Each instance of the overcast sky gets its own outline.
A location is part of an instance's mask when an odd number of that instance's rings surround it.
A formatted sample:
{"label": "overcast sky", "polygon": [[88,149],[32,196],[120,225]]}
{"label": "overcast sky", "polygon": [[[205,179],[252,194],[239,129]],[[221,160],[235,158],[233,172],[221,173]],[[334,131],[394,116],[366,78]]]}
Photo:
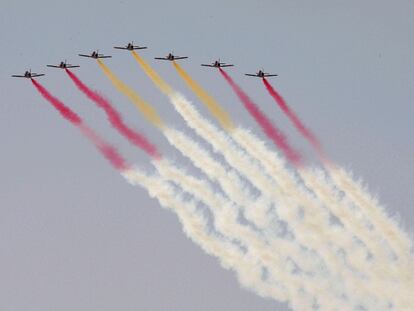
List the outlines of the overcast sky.
{"label": "overcast sky", "polygon": [[392,214],[401,217],[407,229],[413,231],[414,116],[413,100],[414,80],[413,1],[368,0],[364,1],[277,1],[217,0],[131,1],[42,1],[0,0],[0,29],[1,47],[0,74],[0,277],[0,309],[17,311],[74,310],[210,310],[286,310],[286,305],[263,299],[240,287],[234,274],[221,268],[218,263],[185,237],[175,215],[164,210],[141,189],[127,184],[78,131],[60,117],[39,95],[28,81],[9,77],[28,69],[48,74],[39,81],[87,120],[91,126],[119,148],[131,162],[149,169],[148,157],[132,147],[109,126],[103,113],[81,95],[62,71],[46,69],[45,65],[65,59],[82,67],[77,72],[84,81],[110,98],[132,126],[144,132],[170,157],[191,170],[190,164],[168,145],[166,140],[138,114],[126,98],[118,94],[94,62],[77,57],[77,53],[98,50],[115,56],[106,62],[117,74],[157,108],[168,123],[193,135],[162,94],[153,86],[128,53],[113,50],[112,46],[131,41],[150,48],[141,53],[167,81],[190,98],[204,114],[208,115],[168,63],[155,63],[152,58],[173,52],[191,57],[181,65],[222,103],[244,127],[252,128],[260,137],[264,136],[217,72],[200,67],[200,63],[220,58],[237,66],[228,71],[262,108],[285,132],[294,146],[304,153],[310,165],[317,165],[312,150],[283,116],[269,97],[259,80],[246,78],[243,74],[262,68],[280,75],[271,81],[320,139],[333,160],[350,169],[365,181]]}

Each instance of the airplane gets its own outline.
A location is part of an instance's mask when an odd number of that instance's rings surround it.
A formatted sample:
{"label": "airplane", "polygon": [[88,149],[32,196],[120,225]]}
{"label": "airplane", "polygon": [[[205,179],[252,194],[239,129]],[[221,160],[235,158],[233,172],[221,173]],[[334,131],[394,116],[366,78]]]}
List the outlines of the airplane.
{"label": "airplane", "polygon": [[134,45],[133,41],[129,43],[124,47],[116,46],[114,47],[115,49],[130,50],[130,51],[134,50],[147,49],[147,47],[143,47],[137,46]]}
{"label": "airplane", "polygon": [[58,65],[47,65],[47,67],[59,68],[62,69],[71,68],[75,68],[80,67],[79,65],[75,65],[67,64],[66,59],[65,61],[61,61]]}
{"label": "airplane", "polygon": [[155,59],[160,60],[164,60],[173,61],[182,59],[186,59],[189,57],[177,56],[176,56],[171,53],[170,53],[165,57],[155,57]]}
{"label": "airplane", "polygon": [[102,54],[99,54],[99,50],[95,51],[93,51],[90,55],[82,54],[78,54],[79,56],[93,58],[97,59],[100,58],[110,58],[113,56],[106,56]]}
{"label": "airplane", "polygon": [[247,76],[257,77],[261,78],[272,77],[279,76],[276,74],[272,74],[266,73],[262,70],[258,70],[260,71],[255,74],[244,74]]}
{"label": "airplane", "polygon": [[37,77],[43,76],[46,74],[42,74],[32,73],[30,69],[29,71],[25,71],[24,75],[12,75],[12,77],[25,78],[29,78],[31,79]]}
{"label": "airplane", "polygon": [[231,64],[228,64],[216,60],[216,61],[211,64],[201,64],[201,66],[210,67],[218,68],[225,67],[230,67],[235,65]]}

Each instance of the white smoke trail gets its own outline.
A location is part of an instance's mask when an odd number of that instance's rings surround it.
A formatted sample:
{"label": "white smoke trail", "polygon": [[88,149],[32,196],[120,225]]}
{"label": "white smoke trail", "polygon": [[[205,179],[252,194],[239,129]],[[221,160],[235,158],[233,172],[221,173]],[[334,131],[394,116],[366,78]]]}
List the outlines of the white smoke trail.
{"label": "white smoke trail", "polygon": [[227,169],[215,159],[208,150],[189,137],[184,133],[171,128],[166,128],[163,133],[171,144],[185,156],[189,158],[194,165],[202,171],[213,181],[217,182],[231,201],[242,207],[250,204],[257,203],[250,193],[247,186],[242,181],[235,171],[231,169]]}
{"label": "white smoke trail", "polygon": [[[169,97],[178,111],[184,118],[190,127],[194,129],[198,134],[211,143],[217,152],[221,151],[227,161],[235,168],[239,170],[249,178],[253,180],[253,184],[262,191],[268,194],[273,194],[272,198],[279,202],[281,207],[277,210],[282,219],[286,219],[301,243],[321,254],[330,271],[340,271],[340,276],[345,282],[349,292],[352,292],[355,299],[359,299],[361,305],[367,305],[373,301],[378,301],[380,294],[372,293],[368,284],[362,280],[354,277],[355,272],[351,271],[344,260],[341,251],[342,249],[335,245],[339,244],[348,247],[352,241],[352,236],[348,236],[336,228],[331,226],[327,221],[329,214],[321,208],[317,209],[318,204],[313,203],[314,209],[308,209],[308,214],[306,218],[301,220],[298,216],[295,206],[297,192],[296,185],[288,183],[284,185],[283,189],[290,189],[291,197],[287,196],[279,192],[268,176],[260,174],[260,170],[251,170],[252,162],[241,152],[235,148],[227,138],[201,117],[182,95],[175,93]],[[309,205],[310,196],[305,193],[300,199],[307,199],[301,203],[301,207]],[[359,245],[352,244],[354,249]],[[384,290],[379,290],[378,293],[384,292]],[[382,289],[379,285],[376,289]],[[390,294],[383,297],[390,297]],[[292,196],[295,199],[291,201]]]}
{"label": "white smoke trail", "polygon": [[262,267],[256,263],[256,260],[229,241],[209,234],[209,229],[205,219],[197,210],[195,201],[190,200],[186,200],[169,185],[164,179],[147,175],[141,172],[137,169],[132,169],[122,173],[128,182],[134,185],[138,185],[146,189],[151,196],[157,199],[162,206],[173,211],[178,216],[184,231],[188,237],[202,248],[206,253],[219,259],[221,264],[224,268],[234,270],[237,274],[239,281],[243,286],[252,290],[260,296],[275,299],[282,302],[287,301],[286,291],[281,283],[273,284],[268,284],[262,280]]}
{"label": "white smoke trail", "polygon": [[354,181],[350,175],[343,169],[332,166],[328,166],[328,172],[334,181],[359,208],[362,214],[366,216],[371,224],[373,224],[377,233],[384,235],[384,237],[390,244],[399,260],[407,260],[408,258],[412,259],[413,242],[407,234],[399,228],[398,223],[388,216],[384,208],[379,205],[378,201],[370,196],[368,192],[359,184]]}
{"label": "white smoke trail", "polygon": [[[396,285],[401,284],[408,284],[404,275],[412,271],[412,267],[406,267],[400,264],[398,268],[389,266],[392,262],[384,263],[379,260],[368,259],[366,251],[351,239],[355,237],[365,243],[371,250],[375,250],[378,254],[383,255],[384,253],[378,244],[378,236],[374,236],[358,223],[360,217],[351,212],[346,204],[341,204],[340,200],[334,195],[327,182],[323,182],[319,175],[307,170],[302,169],[298,171],[306,186],[313,191],[318,198],[332,214],[339,218],[345,228],[349,229],[349,235],[338,226],[330,228],[331,236],[347,255],[346,259],[348,264],[352,270],[359,270],[358,272],[366,278],[369,277],[372,282],[366,282],[367,288],[370,288],[381,297],[387,297],[388,300],[392,301],[398,298],[401,303],[409,296],[405,289],[411,287],[407,286],[399,291],[395,291]],[[294,178],[286,168],[283,160],[279,158],[275,152],[271,151],[258,139],[251,134],[240,129],[236,131],[236,140],[256,158],[260,160],[262,164],[271,175],[276,177],[283,178],[286,182],[297,183]],[[301,197],[305,200],[309,200],[307,192],[297,191],[297,198]],[[313,212],[318,211],[316,204],[312,208]],[[397,275],[399,280],[398,284],[394,282]],[[403,274],[400,268],[403,268]]]}
{"label": "white smoke trail", "polygon": [[[311,260],[310,255],[299,248],[295,245],[295,241],[291,241],[284,239],[279,239],[274,243],[274,247],[266,243],[260,234],[240,224],[238,220],[238,208],[219,195],[212,189],[210,184],[202,180],[197,179],[170,164],[169,161],[156,161],[154,164],[161,175],[165,178],[174,182],[184,190],[199,199],[209,207],[213,214],[215,220],[215,224],[220,233],[232,240],[236,240],[244,246],[248,252],[254,255],[268,271],[270,280],[277,276],[278,281],[286,287],[289,301],[295,305],[307,303],[307,308],[311,308],[313,303],[316,301],[320,304],[330,308],[339,303],[345,304],[343,300],[334,301],[334,295],[330,295],[328,300],[325,294],[332,289],[332,285],[340,280],[332,280],[327,283],[325,274],[321,277],[316,270],[311,271],[312,277],[302,274],[294,273],[294,268],[289,262],[289,258],[293,258],[297,260],[298,266],[311,266],[318,268],[315,262]],[[315,287],[315,282],[320,285]],[[279,297],[272,297],[276,299]]]}
{"label": "white smoke trail", "polygon": [[[180,94],[173,93],[170,98],[176,109],[185,120],[190,127],[194,129],[197,133],[212,145],[216,151],[222,153],[228,163],[241,172],[245,176],[261,191],[266,195],[271,196],[272,200],[276,197],[280,207],[278,210],[279,213],[283,213],[287,219],[292,219],[297,223],[297,216],[298,210],[293,198],[296,191],[295,184],[290,184],[284,188],[290,188],[290,196],[281,195],[279,188],[272,181],[271,177],[262,174],[263,170],[261,166],[252,161],[239,149],[221,132],[203,118],[189,102]],[[317,222],[313,225],[317,231],[321,231],[317,227]],[[281,183],[286,182],[282,177]]]}
{"label": "white smoke trail", "polygon": [[[315,190],[308,186],[310,179],[302,178],[302,182],[314,191],[312,195],[291,176],[289,171],[282,165],[278,166],[279,174],[268,173],[275,170],[262,170],[263,160],[255,161],[231,143],[228,138],[201,117],[191,104],[187,102],[181,95],[177,94],[142,60],[136,59],[161,90],[169,96],[176,109],[184,118],[189,126],[193,128],[199,135],[212,144],[216,152],[222,152],[227,162],[251,181],[253,185],[272,201],[276,202],[278,215],[290,225],[296,239],[317,253],[321,255],[327,267],[327,271],[340,281],[336,293],[340,295],[354,308],[379,310],[384,309],[389,309],[388,303],[392,306],[399,308],[410,303],[409,299],[398,297],[395,301],[393,296],[396,291],[391,288],[390,282],[375,283],[359,271],[353,271],[353,267],[348,265],[349,259],[340,252],[348,250],[352,247],[361,251],[356,253],[359,261],[364,255],[364,247],[354,241],[355,234],[346,231],[340,226],[334,226],[329,222],[330,212],[327,202],[333,198],[328,195],[324,200],[318,201],[313,195],[318,198],[328,193],[325,188],[319,188]],[[289,174],[287,179],[281,178],[280,172]],[[341,305],[327,309],[343,309]],[[264,161],[269,166],[273,161]],[[197,195],[203,196],[207,194],[203,192]],[[265,215],[264,210],[259,210],[261,214]],[[404,288],[402,292],[408,292]],[[373,265],[377,262],[369,263]],[[400,285],[396,282],[392,284]]]}

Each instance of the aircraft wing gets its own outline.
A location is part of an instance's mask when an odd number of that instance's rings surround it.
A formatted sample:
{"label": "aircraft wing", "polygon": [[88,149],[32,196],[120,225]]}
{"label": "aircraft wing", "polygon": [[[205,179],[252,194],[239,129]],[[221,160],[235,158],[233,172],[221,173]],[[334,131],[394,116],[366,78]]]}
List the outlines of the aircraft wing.
{"label": "aircraft wing", "polygon": [[214,65],[206,64],[201,64],[201,66],[210,67],[216,67]]}
{"label": "aircraft wing", "polygon": [[66,68],[77,68],[81,66],[78,65],[66,65]]}
{"label": "aircraft wing", "polygon": [[47,65],[47,67],[60,68],[60,66],[54,65]]}
{"label": "aircraft wing", "polygon": [[46,74],[32,74],[31,76],[32,78],[37,77],[43,76]]}
{"label": "aircraft wing", "polygon": [[277,74],[265,74],[264,77],[272,77],[279,76]]}
{"label": "aircraft wing", "polygon": [[79,54],[78,55],[82,57],[86,57],[93,58],[91,55]]}
{"label": "aircraft wing", "polygon": [[127,50],[127,48],[125,47],[115,47],[113,48],[118,49]]}
{"label": "aircraft wing", "polygon": [[25,78],[27,77],[23,75],[12,75],[12,77]]}
{"label": "aircraft wing", "polygon": [[257,74],[245,74],[246,76],[259,77]]}
{"label": "aircraft wing", "polygon": [[96,58],[110,58],[113,56],[99,56]]}
{"label": "aircraft wing", "polygon": [[155,57],[154,59],[161,60],[170,60],[167,58],[159,57]]}
{"label": "aircraft wing", "polygon": [[134,46],[133,48],[134,50],[147,49],[147,47]]}
{"label": "aircraft wing", "polygon": [[235,65],[230,64],[222,64],[224,65],[220,65],[220,67],[231,67]]}
{"label": "aircraft wing", "polygon": [[183,57],[177,56],[179,57],[174,57],[174,60],[186,59],[189,57]]}

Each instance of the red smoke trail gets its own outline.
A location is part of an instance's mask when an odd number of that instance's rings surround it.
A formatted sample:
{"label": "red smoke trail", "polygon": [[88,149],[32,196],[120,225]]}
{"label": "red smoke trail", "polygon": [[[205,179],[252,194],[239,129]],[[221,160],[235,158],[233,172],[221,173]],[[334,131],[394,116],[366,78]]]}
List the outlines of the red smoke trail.
{"label": "red smoke trail", "polygon": [[41,85],[33,79],[31,79],[32,82],[42,96],[55,107],[62,116],[63,117],[74,125],[81,130],[84,135],[91,140],[94,144],[100,151],[105,158],[107,158],[114,168],[121,171],[127,170],[129,168],[122,156],[118,152],[114,147],[107,143],[100,137],[91,129],[84,124],[82,119],[73,111],[65,105],[58,99],[52,95]]}
{"label": "red smoke trail", "polygon": [[160,160],[161,156],[156,147],[144,136],[126,125],[120,114],[111,104],[111,103],[99,94],[88,87],[73,73],[67,69],[65,69],[69,76],[78,88],[90,99],[106,112],[108,119],[114,128],[115,128],[126,138],[133,144],[146,152],[150,157]]}
{"label": "red smoke trail", "polygon": [[220,72],[225,79],[229,84],[242,102],[248,111],[262,128],[268,137],[270,139],[271,139],[276,146],[281,149],[290,162],[292,162],[296,166],[300,166],[302,161],[300,154],[291,147],[287,141],[286,137],[283,134],[264,114],[260,109],[248,96],[233,80],[225,71],[219,68]]}
{"label": "red smoke trail", "polygon": [[324,152],[321,144],[315,135],[308,129],[304,125],[298,116],[292,111],[283,98],[271,85],[264,77],[263,82],[266,88],[270,95],[271,95],[278,105],[291,121],[299,132],[309,141],[318,154],[322,160],[327,161],[327,158]]}

